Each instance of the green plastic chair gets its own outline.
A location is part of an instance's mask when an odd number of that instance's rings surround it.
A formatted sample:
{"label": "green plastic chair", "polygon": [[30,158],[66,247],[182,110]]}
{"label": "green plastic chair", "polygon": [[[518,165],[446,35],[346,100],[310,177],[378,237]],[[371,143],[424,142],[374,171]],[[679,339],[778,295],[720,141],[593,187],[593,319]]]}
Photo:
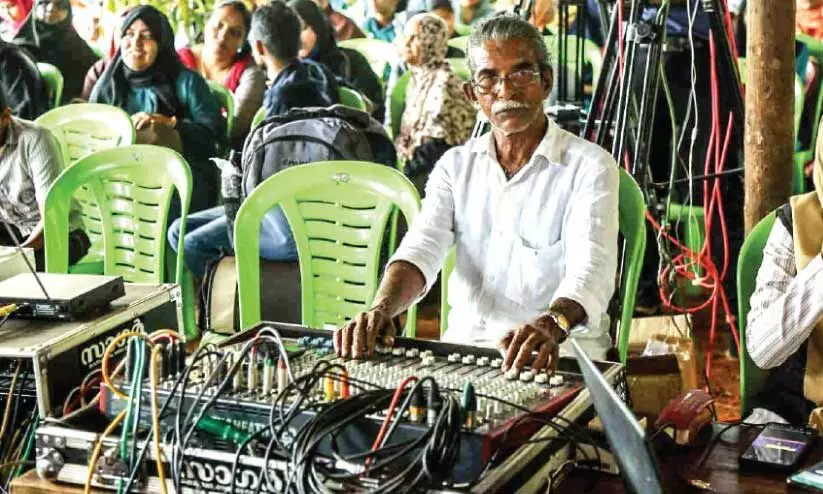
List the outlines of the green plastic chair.
{"label": "green plastic chair", "polygon": [[386,69],[396,57],[397,48],[391,43],[371,38],[355,38],[338,42],[339,46],[355,50],[361,53],[368,61],[375,74],[382,79],[386,73]]}
{"label": "green plastic chair", "polygon": [[737,284],[739,313],[738,322],[740,346],[740,392],[741,416],[745,417],[750,413],[752,406],[751,400],[761,388],[769,372],[760,368],[754,363],[749,355],[746,345],[746,336],[747,318],[750,308],[751,298],[756,286],[756,277],[763,260],[763,252],[777,215],[773,212],[761,220],[748,235],[741,249],[737,266]]}
{"label": "green plastic chair", "polygon": [[254,129],[264,121],[266,116],[266,107],[261,107],[255,114],[252,121],[251,125],[251,129]]}
{"label": "green plastic chair", "polygon": [[407,88],[410,81],[411,73],[407,72],[398,78],[391,94],[390,103],[391,119],[390,128],[386,129],[391,137],[397,136],[399,134],[402,115],[406,104],[405,100]]}
{"label": "green plastic chair", "polygon": [[[100,104],[72,104],[53,109],[39,117],[35,122],[51,131],[60,144],[65,166],[70,166],[81,158],[100,150],[131,145],[135,142],[135,131],[129,115],[118,107]],[[91,242],[88,254],[70,269],[72,273],[100,274],[104,271],[103,260],[104,255],[102,217],[96,201],[89,188],[82,187],[76,191],[75,200],[78,201],[85,230]]]}
{"label": "green plastic chair", "polygon": [[[398,207],[410,225],[420,208],[420,199],[414,186],[402,173],[390,167],[367,162],[338,161],[314,163],[292,167],[277,173],[257,186],[240,207],[235,224],[235,238],[244,239],[235,246],[241,328],[248,328],[261,320],[259,254],[261,221],[265,213],[277,204],[281,207],[292,229],[300,261],[302,313],[302,324],[316,328],[339,327],[357,313],[368,308],[377,289],[380,254],[385,231],[393,210]],[[416,305],[408,310],[406,336],[414,337],[416,333]]]}
{"label": "green plastic chair", "polygon": [[[619,222],[619,231],[625,240],[624,265],[620,287],[621,312],[618,339],[618,349],[622,363],[627,361],[629,338],[637,293],[637,288],[644,257],[646,244],[645,215],[646,207],[642,191],[631,175],[624,169],[620,167],[619,198],[618,210]],[[446,257],[441,276],[441,312],[440,329],[441,335],[445,333],[450,309],[448,302],[448,281],[454,266],[456,250],[452,247]]]}
{"label": "green plastic chair", "polygon": [[642,191],[635,180],[622,166],[620,172],[618,213],[619,221],[619,232],[624,237],[623,267],[622,278],[620,284],[621,315],[617,339],[619,355],[622,363],[626,364],[628,353],[628,345],[637,294],[637,288],[646,248],[646,230],[645,219],[646,205]]}
{"label": "green plastic chair", "polygon": [[[182,252],[185,226],[192,190],[192,180],[189,166],[181,155],[168,148],[148,145],[133,145],[98,151],[79,160],[60,174],[48,192],[44,206],[45,227],[44,232],[46,271],[53,273],[67,273],[69,268],[67,242],[69,231],[69,214],[75,193],[85,185],[100,206],[104,252],[104,274],[122,276],[126,282],[159,284],[164,282],[165,270],[166,236],[169,210],[174,190],[180,196],[182,222],[178,252]],[[184,286],[183,295],[184,310],[187,314],[184,328],[187,338],[197,337],[193,318],[193,293],[185,288],[190,286],[184,274],[182,255],[177,257],[175,267],[175,281]]]}
{"label": "green plastic chair", "polygon": [[449,62],[449,63],[453,72],[459,77],[465,81],[471,80],[471,73],[468,66],[467,60],[464,58],[450,58],[446,60]]}
{"label": "green plastic chair", "polygon": [[233,96],[229,89],[221,84],[211,81],[207,81],[212,94],[217,100],[221,108],[225,113],[227,138],[231,139],[231,133],[233,128],[235,116],[235,105]]}
{"label": "green plastic chair", "polygon": [[465,53],[468,45],[469,35],[466,35],[450,38],[447,42],[448,45],[453,47],[459,49]]}
{"label": "green plastic chair", "polygon": [[339,90],[339,94],[340,104],[361,111],[368,112],[368,106],[361,94],[354,90],[340,85]]}
{"label": "green plastic chair", "polygon": [[[584,38],[583,43],[583,49],[584,63],[591,65],[592,69],[592,80],[596,83],[602,68],[603,60],[601,49],[593,41]],[[576,50],[577,36],[573,35],[568,35],[566,40],[567,46],[567,64],[571,66],[576,62]],[[558,44],[557,37],[553,35],[544,36],[544,41],[553,60],[556,60],[558,55]]]}
{"label": "green plastic chair", "polygon": [[55,108],[59,107],[61,103],[64,84],[64,79],[62,74],[58,68],[51,64],[39,62],[37,64],[38,69],[46,87],[48,97],[50,102],[51,108]]}

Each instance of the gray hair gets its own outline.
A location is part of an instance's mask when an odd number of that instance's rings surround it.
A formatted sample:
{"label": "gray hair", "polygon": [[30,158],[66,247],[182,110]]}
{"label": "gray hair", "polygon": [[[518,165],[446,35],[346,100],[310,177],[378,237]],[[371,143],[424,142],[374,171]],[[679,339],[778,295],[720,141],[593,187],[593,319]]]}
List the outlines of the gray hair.
{"label": "gray hair", "polygon": [[540,71],[551,70],[551,63],[548,50],[545,44],[543,37],[537,29],[526,21],[515,15],[508,13],[488,18],[480,22],[471,32],[467,46],[467,60],[469,69],[473,77],[476,68],[472,59],[472,52],[476,49],[481,47],[488,41],[505,41],[513,39],[523,39],[529,41],[533,46],[534,52],[537,58],[538,67]]}

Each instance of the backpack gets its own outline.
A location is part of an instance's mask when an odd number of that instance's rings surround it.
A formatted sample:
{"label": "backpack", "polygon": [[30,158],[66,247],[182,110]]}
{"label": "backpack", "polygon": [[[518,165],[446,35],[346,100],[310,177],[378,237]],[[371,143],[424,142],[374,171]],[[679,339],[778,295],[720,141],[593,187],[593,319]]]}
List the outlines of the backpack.
{"label": "backpack", "polygon": [[267,119],[251,132],[245,142],[242,159],[242,191],[245,198],[260,183],[277,172],[295,165],[323,161],[357,160],[374,162],[392,166],[396,165],[396,153],[392,142],[379,122],[363,112],[340,105],[335,105],[327,108],[305,108],[293,109],[283,115]]}

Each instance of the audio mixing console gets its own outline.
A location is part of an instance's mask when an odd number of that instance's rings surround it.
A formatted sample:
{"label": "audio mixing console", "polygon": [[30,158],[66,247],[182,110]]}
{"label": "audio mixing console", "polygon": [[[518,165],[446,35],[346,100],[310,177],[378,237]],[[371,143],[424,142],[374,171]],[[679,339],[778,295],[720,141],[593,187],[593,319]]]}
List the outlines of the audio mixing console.
{"label": "audio mixing console", "polygon": [[[302,404],[289,419],[277,446],[292,451],[317,423],[337,419],[347,403],[365,397],[362,413],[329,433],[319,433],[308,452],[338,465],[343,458],[361,458],[347,463],[349,470],[361,471],[369,465],[365,455],[376,446],[387,423],[394,421],[383,448],[399,448],[429,438],[433,427],[450,423],[441,417],[448,403],[457,403],[457,445],[445,476],[450,484],[475,481],[490,467],[489,463],[508,454],[559,413],[584,388],[573,359],[560,359],[558,372],[552,376],[527,369],[505,373],[501,369],[502,360],[497,350],[431,341],[397,338],[393,347],[379,347],[372,358],[365,360],[340,359],[333,352],[330,332],[291,325],[268,323],[233,337],[218,348],[205,349],[195,363],[181,361],[173,344],[164,350],[157,393],[158,402],[166,405],[158,418],[162,437],[192,437],[176,445],[181,450],[194,449],[237,453],[275,429],[272,424]],[[101,392],[100,408],[108,417],[115,417],[130,404],[105,385]],[[150,382],[142,383],[138,411],[140,430],[151,428]],[[404,381],[410,384],[396,393],[402,416],[387,419],[390,394]],[[112,385],[128,395],[132,394],[128,373]],[[264,328],[276,328],[280,341],[256,344],[255,338],[273,334]],[[277,464],[288,470],[304,459],[307,453]],[[411,454],[397,456],[398,464],[414,461]],[[108,480],[112,481],[110,464],[97,464],[109,473]],[[618,365],[609,363],[598,363],[604,370]],[[186,424],[193,424],[190,435],[186,433]],[[269,456],[258,457],[261,466]],[[415,380],[420,384],[411,392]]]}

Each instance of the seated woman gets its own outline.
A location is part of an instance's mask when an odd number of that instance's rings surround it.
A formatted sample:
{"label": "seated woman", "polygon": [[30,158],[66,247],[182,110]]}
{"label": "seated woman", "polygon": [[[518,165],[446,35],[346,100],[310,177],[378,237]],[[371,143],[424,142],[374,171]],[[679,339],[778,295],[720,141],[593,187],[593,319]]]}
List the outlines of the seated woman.
{"label": "seated woman", "polygon": [[32,8],[32,0],[0,0],[0,39],[9,41],[14,37],[25,22]]}
{"label": "seated woman", "polygon": [[402,50],[402,56],[411,69],[411,79],[407,88],[406,99],[407,104],[403,114],[399,133],[395,139],[398,157],[405,160],[404,172],[415,184],[422,195],[429,174],[440,157],[451,147],[465,143],[469,139],[476,117],[476,111],[462,90],[463,81],[454,74],[445,58],[447,48],[448,30],[444,21],[432,14],[415,15],[406,25],[404,33],[405,40]]}
{"label": "seated woman", "polygon": [[98,57],[75,30],[72,24],[72,9],[69,0],[38,0],[35,5],[33,14],[27,20],[13,40],[14,43],[22,46],[31,52],[37,61],[51,64],[58,68],[63,76],[64,82],[61,105],[81,96],[85,76]]}
{"label": "seated woman", "polygon": [[34,120],[48,110],[48,100],[45,86],[34,60],[25,50],[15,45],[0,40],[0,89],[3,93],[13,116],[27,120]]}
{"label": "seated woman", "polygon": [[814,192],[791,198],[790,203],[780,208],[763,252],[763,260],[758,272],[746,329],[746,346],[750,356],[758,367],[771,370],[760,393],[754,397],[754,413],[745,421],[766,422],[787,422],[798,425],[807,423],[811,411],[823,404],[823,292],[823,143],[823,133],[819,133],[814,164]]}
{"label": "seated woman", "polygon": [[312,0],[292,0],[289,4],[299,14],[303,25],[301,33],[301,46],[299,54],[301,59],[308,59],[323,64],[339,79],[368,98],[376,106],[372,114],[379,120],[382,119],[383,110],[382,106],[383,100],[382,87],[380,81],[371,68],[366,58],[355,50],[339,47],[336,42],[334,31],[327,17]]}
{"label": "seated woman", "polygon": [[251,14],[243,2],[236,0],[226,0],[217,5],[204,30],[204,43],[202,47],[185,48],[178,50],[178,55],[185,66],[200,73],[206,79],[223,85],[231,91],[234,97],[234,124],[231,138],[233,148],[240,149],[250,128],[254,115],[261,106],[266,88],[265,73],[256,66],[251,56],[247,38],[251,23]]}
{"label": "seated woman", "polygon": [[190,211],[197,211],[214,205],[218,196],[219,176],[217,169],[207,160],[217,154],[225,139],[225,124],[218,103],[211,93],[206,81],[198,74],[183,67],[173,47],[173,34],[166,16],[152,6],[139,6],[130,10],[123,20],[120,31],[120,48],[93,88],[89,102],[108,104],[120,107],[131,115],[137,131],[137,142],[167,146],[181,152],[191,168],[194,187]]}

